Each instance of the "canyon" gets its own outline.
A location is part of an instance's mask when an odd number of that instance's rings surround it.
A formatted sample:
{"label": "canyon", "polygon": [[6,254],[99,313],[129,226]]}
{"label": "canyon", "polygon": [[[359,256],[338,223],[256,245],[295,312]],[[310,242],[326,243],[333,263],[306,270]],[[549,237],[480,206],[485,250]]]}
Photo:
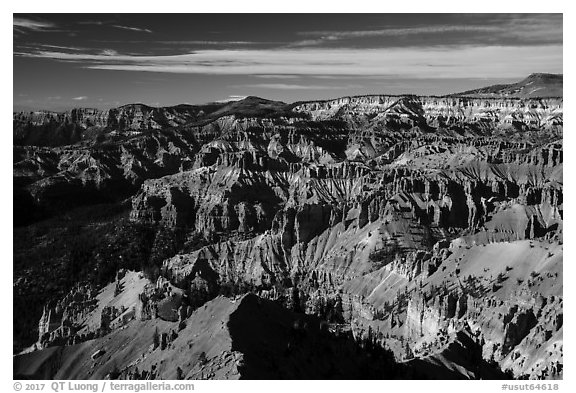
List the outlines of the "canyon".
{"label": "canyon", "polygon": [[15,312],[14,374],[19,378],[96,379],[287,379],[422,378],[461,379],[563,379],[563,102],[560,76],[548,77],[537,74],[514,86],[499,86],[442,97],[371,95],[287,104],[251,96],[236,102],[156,108],[135,104],[107,110],[77,109],[63,113],[42,112],[14,113],[14,220],[15,236],[14,285],[15,304],[38,303],[26,312]]}

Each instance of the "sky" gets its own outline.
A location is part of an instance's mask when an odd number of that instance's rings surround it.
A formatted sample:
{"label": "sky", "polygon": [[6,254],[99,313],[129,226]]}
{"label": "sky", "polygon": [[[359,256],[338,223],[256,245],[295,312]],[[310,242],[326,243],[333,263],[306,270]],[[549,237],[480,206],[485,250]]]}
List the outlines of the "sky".
{"label": "sky", "polygon": [[131,103],[142,103],[153,106],[166,106],[184,103],[197,104],[238,99],[250,95],[287,102],[367,94],[402,94],[443,95],[499,83],[514,83],[535,72],[562,73],[563,14],[13,14],[13,110],[64,110],[76,107],[109,108]]}

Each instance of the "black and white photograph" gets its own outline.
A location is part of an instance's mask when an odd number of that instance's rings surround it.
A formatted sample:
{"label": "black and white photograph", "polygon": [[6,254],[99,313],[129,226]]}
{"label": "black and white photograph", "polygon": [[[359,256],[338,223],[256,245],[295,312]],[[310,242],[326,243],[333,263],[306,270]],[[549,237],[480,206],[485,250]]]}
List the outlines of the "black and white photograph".
{"label": "black and white photograph", "polygon": [[66,392],[84,380],[104,381],[106,390],[131,383],[174,382],[189,392],[201,380],[500,380],[493,390],[518,390],[518,379],[539,383],[543,390],[556,390],[564,378],[563,205],[563,13],[330,13],[310,13],[296,8],[290,13],[196,13],[167,8],[164,13],[140,13],[138,7],[126,13],[13,13],[12,180],[12,253],[12,378],[23,391],[35,389],[26,380],[45,382],[66,381]]}

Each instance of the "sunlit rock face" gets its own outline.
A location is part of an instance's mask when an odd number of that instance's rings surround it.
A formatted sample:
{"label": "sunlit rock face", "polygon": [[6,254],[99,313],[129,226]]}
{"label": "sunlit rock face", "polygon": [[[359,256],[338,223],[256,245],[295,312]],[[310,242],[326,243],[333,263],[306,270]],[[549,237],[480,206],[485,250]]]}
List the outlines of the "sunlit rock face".
{"label": "sunlit rock face", "polygon": [[[263,297],[298,305],[298,310],[329,319],[330,323],[391,351],[397,359],[417,367],[446,359],[458,365],[462,378],[478,378],[487,376],[461,362],[458,353],[473,352],[478,360],[518,378],[562,378],[563,270],[563,98],[480,97],[476,96],[431,97],[409,96],[359,96],[289,105],[252,98],[231,108],[212,108],[212,117],[191,108],[152,109],[137,105],[103,113],[75,111],[63,117],[82,127],[103,126],[103,141],[83,140],[74,146],[15,148],[15,178],[37,207],[75,192],[96,192],[108,196],[123,190],[130,199],[129,219],[135,223],[184,231],[189,238],[200,239],[194,246],[179,250],[161,262],[160,274],[183,292],[199,285],[213,289],[231,283],[248,287]],[[50,309],[45,309],[40,325],[43,334],[49,333]],[[33,122],[47,122],[38,114]]]}
{"label": "sunlit rock face", "polygon": [[[348,137],[332,150],[325,148],[315,156],[294,154],[282,160],[283,153],[306,151],[281,142],[284,125],[269,133],[262,125],[260,134],[226,135],[227,144],[211,142],[212,164],[162,179],[171,186],[158,187],[158,181],[147,181],[134,200],[133,217],[143,216],[153,206],[142,201],[163,195],[156,211],[157,222],[172,221],[171,214],[197,205],[189,225],[207,237],[220,234],[221,241],[190,254],[175,257],[165,262],[165,269],[180,279],[194,271],[194,265],[206,262],[219,277],[254,281],[263,286],[273,278],[299,280],[312,304],[318,297],[328,299],[342,293],[346,310],[361,335],[370,325],[387,335],[391,349],[400,337],[410,343],[416,356],[428,356],[448,344],[456,332],[471,329],[488,360],[498,362],[518,375],[557,377],[559,372],[550,371],[562,348],[557,335],[535,333],[559,316],[528,308],[516,312],[510,321],[501,322],[504,314],[487,300],[498,286],[500,270],[521,268],[507,265],[504,255],[533,250],[528,242],[547,242],[561,253],[562,225],[562,99],[535,100],[368,96],[300,104],[292,109],[317,122],[343,122],[337,127],[348,127]],[[543,295],[539,288],[525,286],[530,274],[525,263],[551,274],[556,267],[530,252],[518,277],[504,280],[516,289],[506,291],[501,302],[516,304],[522,281],[530,296]],[[500,248],[502,258],[468,277],[461,273],[471,257],[480,259],[494,247]],[[549,345],[554,348],[551,363],[537,364],[525,350],[527,340],[544,340],[533,346]],[[194,202],[173,203],[168,191],[179,183]],[[290,126],[288,142],[296,137],[301,145],[306,128]],[[238,240],[251,227],[256,237]],[[432,246],[440,240],[450,247],[435,250]],[[203,185],[199,173],[211,178]],[[466,279],[480,282],[472,289]],[[228,158],[229,151],[246,152]],[[255,156],[265,156],[265,166]],[[443,294],[429,294],[430,288]],[[255,186],[259,195],[250,194]],[[520,133],[529,135],[524,142]]]}

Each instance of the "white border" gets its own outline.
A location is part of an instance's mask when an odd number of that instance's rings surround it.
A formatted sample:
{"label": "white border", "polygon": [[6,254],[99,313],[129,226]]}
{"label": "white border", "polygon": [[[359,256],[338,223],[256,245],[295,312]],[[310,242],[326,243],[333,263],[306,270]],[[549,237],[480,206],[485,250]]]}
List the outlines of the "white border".
{"label": "white border", "polygon": [[[572,72],[574,50],[573,39],[576,35],[573,9],[568,1],[519,1],[485,0],[479,2],[414,0],[405,2],[356,0],[342,4],[335,1],[306,0],[268,1],[227,0],[209,1],[170,1],[147,3],[143,0],[51,1],[28,0],[20,1],[9,0],[9,4],[2,3],[2,74],[4,90],[2,95],[3,125],[1,134],[2,150],[2,164],[0,168],[5,191],[1,193],[2,205],[6,210],[2,226],[1,246],[4,269],[12,271],[12,136],[11,129],[12,95],[7,86],[12,86],[12,13],[77,13],[111,12],[130,13],[138,12],[155,13],[196,13],[203,12],[254,13],[270,12],[343,13],[379,12],[388,13],[418,12],[422,13],[459,12],[475,13],[488,12],[512,13],[519,12],[547,12],[564,13],[564,68],[565,146],[564,151],[566,174],[571,174],[576,168],[574,160],[576,131],[573,113],[572,96],[574,89]],[[238,382],[226,381],[215,382],[195,381],[197,391],[218,390],[247,392],[266,391],[285,392],[294,390],[344,392],[363,390],[374,392],[380,391],[421,390],[428,392],[462,391],[483,393],[500,391],[502,382],[494,381],[282,381],[278,383],[251,381]],[[564,359],[565,363],[564,381],[559,381],[561,391],[565,391],[574,385],[574,340],[569,332],[574,330],[574,290],[571,285],[571,278],[576,276],[572,248],[574,214],[571,202],[575,196],[572,178],[567,175],[567,184],[564,189],[565,211],[565,252],[564,275],[567,279],[564,296],[566,314],[564,318]],[[3,274],[0,288],[5,323],[1,325],[2,367],[0,390],[8,392],[13,391],[12,370],[12,325],[9,321],[12,316],[12,274]]]}

